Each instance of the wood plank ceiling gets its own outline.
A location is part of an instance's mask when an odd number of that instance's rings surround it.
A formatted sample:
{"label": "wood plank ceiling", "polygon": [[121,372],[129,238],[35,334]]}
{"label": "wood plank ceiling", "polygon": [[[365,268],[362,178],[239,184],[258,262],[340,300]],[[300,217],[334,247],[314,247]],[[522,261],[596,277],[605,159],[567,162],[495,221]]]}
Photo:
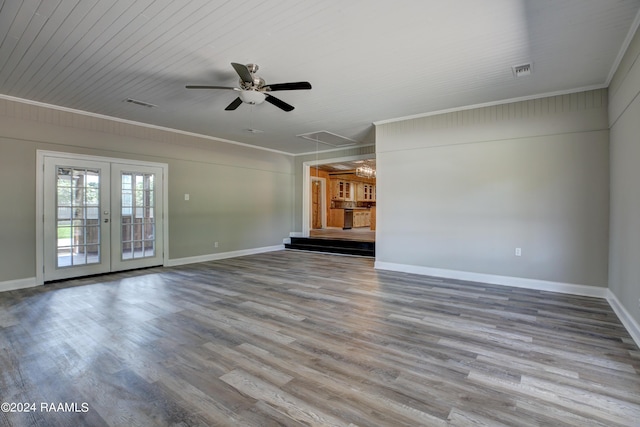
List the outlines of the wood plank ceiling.
{"label": "wood plank ceiling", "polygon": [[[458,0],[453,2],[406,0],[386,2],[324,0],[318,1],[124,0],[0,0],[0,96],[12,97],[211,136],[294,154],[316,151],[316,143],[296,135],[324,131],[366,144],[373,142],[373,122],[484,103],[607,86],[629,38],[638,25],[639,0]],[[223,110],[237,96],[235,92],[218,90],[185,90],[185,84],[238,86],[238,78],[230,62],[260,64],[259,75],[269,83],[310,81],[313,90],[278,92],[278,97],[297,108],[289,114],[267,103],[255,106],[244,104],[234,111]],[[511,67],[531,62],[532,75],[516,78]],[[128,97],[155,105],[151,108],[124,102]],[[332,149],[328,143],[319,148]]]}

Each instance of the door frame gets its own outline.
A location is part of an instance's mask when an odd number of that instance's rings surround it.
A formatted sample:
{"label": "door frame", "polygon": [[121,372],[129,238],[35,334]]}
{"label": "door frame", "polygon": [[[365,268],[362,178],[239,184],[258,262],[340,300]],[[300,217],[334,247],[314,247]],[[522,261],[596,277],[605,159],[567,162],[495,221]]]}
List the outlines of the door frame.
{"label": "door frame", "polygon": [[[302,237],[310,237],[311,215],[311,196],[310,192],[312,177],[310,171],[313,166],[327,164],[344,162],[345,161],[363,160],[375,158],[376,154],[363,154],[365,155],[347,156],[343,157],[309,161],[303,162],[303,179],[302,210]],[[324,187],[327,187],[325,191],[328,191],[328,184]]]}
{"label": "door frame", "polygon": [[36,285],[44,285],[44,268],[45,264],[44,251],[44,223],[45,219],[44,192],[44,168],[45,158],[49,157],[66,158],[76,161],[95,161],[131,165],[132,167],[139,166],[150,166],[162,169],[163,175],[163,187],[162,191],[163,199],[162,207],[163,211],[163,225],[161,230],[163,241],[163,266],[167,266],[169,259],[168,194],[168,164],[119,158],[89,155],[46,150],[36,150],[36,198]]}

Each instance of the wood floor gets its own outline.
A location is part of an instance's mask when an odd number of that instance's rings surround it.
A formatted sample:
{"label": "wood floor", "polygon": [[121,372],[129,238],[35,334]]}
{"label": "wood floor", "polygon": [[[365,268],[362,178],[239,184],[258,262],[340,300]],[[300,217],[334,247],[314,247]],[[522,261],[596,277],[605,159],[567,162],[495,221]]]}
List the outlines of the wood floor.
{"label": "wood floor", "polygon": [[0,426],[279,426],[445,426],[628,426],[640,424],[640,352],[605,300],[373,270],[371,259],[291,251],[281,251],[172,268],[160,268],[82,279],[0,294],[0,402],[36,404],[36,409],[27,413],[0,412]]}

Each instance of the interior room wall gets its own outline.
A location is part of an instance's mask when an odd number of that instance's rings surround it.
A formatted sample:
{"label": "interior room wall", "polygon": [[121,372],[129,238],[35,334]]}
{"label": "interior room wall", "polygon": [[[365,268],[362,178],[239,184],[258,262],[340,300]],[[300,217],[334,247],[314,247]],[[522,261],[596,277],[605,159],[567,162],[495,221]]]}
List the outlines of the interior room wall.
{"label": "interior room wall", "polygon": [[611,154],[611,197],[610,230],[609,288],[636,323],[640,324],[640,171],[638,165],[640,158],[640,60],[640,33],[637,32],[620,64],[609,87],[610,105],[609,111]]}
{"label": "interior room wall", "polygon": [[[607,91],[602,89],[379,124],[376,125],[377,191],[378,207],[376,267],[383,268],[426,271],[475,273],[488,276],[509,277],[571,285],[607,286],[609,199],[609,155],[607,109]],[[515,256],[516,247],[521,249],[521,256]]]}
{"label": "interior room wall", "polygon": [[[169,258],[174,260],[282,245],[283,240],[292,228],[293,194],[293,156],[188,135],[33,105],[0,98],[0,170],[2,207],[0,211],[0,283],[35,277],[35,259],[36,149],[165,163],[169,164],[168,183]],[[189,201],[184,201],[184,194],[190,194]]]}

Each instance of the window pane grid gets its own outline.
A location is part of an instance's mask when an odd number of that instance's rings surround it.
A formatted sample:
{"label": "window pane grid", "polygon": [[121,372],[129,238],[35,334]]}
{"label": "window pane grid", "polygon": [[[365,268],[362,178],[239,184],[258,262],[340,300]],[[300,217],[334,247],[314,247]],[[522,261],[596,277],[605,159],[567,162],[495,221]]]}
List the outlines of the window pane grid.
{"label": "window pane grid", "polygon": [[136,259],[155,256],[155,224],[154,215],[155,211],[154,198],[154,174],[123,172],[121,176],[122,187],[121,200],[121,240],[122,244],[121,255],[123,260]]}
{"label": "window pane grid", "polygon": [[100,263],[101,259],[100,252],[100,173],[100,169],[62,167],[58,166],[56,173],[57,179],[56,184],[57,262],[57,268]]}

